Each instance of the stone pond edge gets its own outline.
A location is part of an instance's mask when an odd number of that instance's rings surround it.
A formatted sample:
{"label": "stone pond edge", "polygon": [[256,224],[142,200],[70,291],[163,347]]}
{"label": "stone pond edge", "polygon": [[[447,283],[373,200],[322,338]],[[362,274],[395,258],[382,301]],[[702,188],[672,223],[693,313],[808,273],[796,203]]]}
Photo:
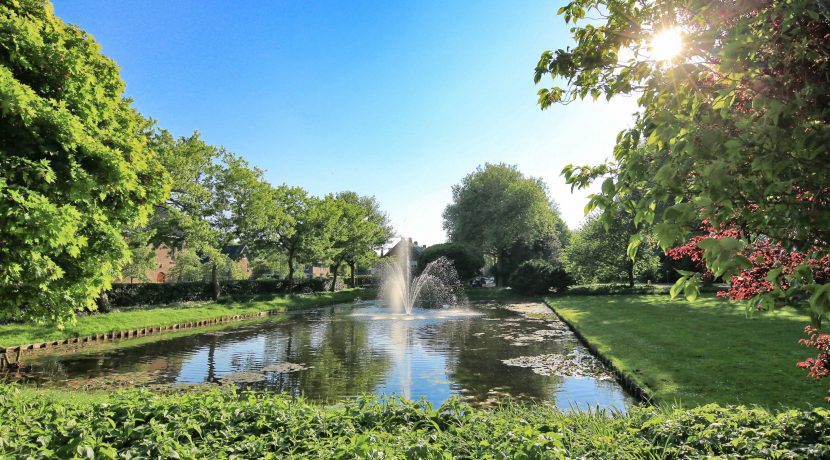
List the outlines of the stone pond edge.
{"label": "stone pond edge", "polygon": [[580,342],[584,346],[589,350],[589,352],[611,370],[616,380],[627,392],[635,397],[640,402],[652,405],[656,403],[655,398],[644,388],[631,377],[620,369],[579,331],[575,325],[558,312],[554,306],[545,298],[543,302],[556,316],[561,321],[567,326]]}

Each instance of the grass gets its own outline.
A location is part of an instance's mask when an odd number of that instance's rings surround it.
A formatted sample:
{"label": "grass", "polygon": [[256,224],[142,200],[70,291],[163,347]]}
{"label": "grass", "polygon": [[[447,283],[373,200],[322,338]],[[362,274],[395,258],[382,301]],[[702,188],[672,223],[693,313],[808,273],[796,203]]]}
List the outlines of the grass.
{"label": "grass", "polygon": [[374,291],[365,289],[349,289],[333,293],[327,292],[300,295],[278,296],[265,300],[232,301],[225,303],[175,304],[167,306],[160,306],[79,316],[75,324],[61,330],[49,325],[27,324],[10,324],[0,325],[0,347],[10,347],[75,337],[80,337],[122,330],[158,326],[163,326],[192,321],[205,320],[229,316],[256,313],[264,311],[287,311],[352,301],[357,298],[370,298],[374,296]]}
{"label": "grass", "polygon": [[744,307],[712,297],[702,298],[693,303],[651,295],[616,295],[612,296],[565,296],[546,299],[549,304],[580,331],[599,351],[644,388],[659,402],[694,406],[712,402],[722,404],[757,404],[768,408],[795,407],[802,408],[824,404],[823,397],[827,395],[827,387],[808,379],[805,372],[794,364],[809,355],[809,350],[797,343],[808,320],[806,315],[791,309],[782,309],[747,318]]}
{"label": "grass", "polygon": [[479,459],[652,458],[826,458],[830,453],[830,410],[771,412],[754,408],[724,408],[713,405],[688,410],[659,407],[635,407],[625,414],[617,412],[564,412],[545,404],[507,404],[488,410],[473,409],[453,399],[436,409],[426,403],[369,396],[326,407],[290,396],[264,393],[237,393],[228,388],[192,389],[179,392],[155,393],[145,390],[114,393],[99,401],[93,398],[72,400],[19,391],[15,386],[0,385],[0,458],[340,458]]}

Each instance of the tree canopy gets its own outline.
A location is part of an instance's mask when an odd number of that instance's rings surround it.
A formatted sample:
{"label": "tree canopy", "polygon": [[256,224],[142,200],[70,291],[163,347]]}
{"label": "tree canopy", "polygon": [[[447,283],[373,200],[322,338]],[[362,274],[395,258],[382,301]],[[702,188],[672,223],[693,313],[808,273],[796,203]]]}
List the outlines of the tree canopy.
{"label": "tree canopy", "polygon": [[270,186],[262,179],[262,171],[252,167],[243,159],[222,148],[212,146],[203,141],[198,132],[186,137],[174,138],[167,130],[157,130],[151,137],[152,146],[158,151],[159,159],[171,176],[173,185],[168,197],[157,209],[151,220],[151,226],[154,232],[152,240],[156,244],[163,243],[172,248],[189,248],[210,264],[214,295],[217,299],[220,294],[217,271],[229,263],[223,249],[238,241],[248,227],[263,219],[263,213],[272,211],[268,202]]}
{"label": "tree canopy", "polygon": [[568,244],[563,251],[563,261],[566,271],[578,282],[583,284],[627,281],[632,287],[636,279],[656,281],[660,264],[660,260],[656,244],[651,243],[651,239],[640,247],[635,258],[628,257],[627,249],[631,236],[636,230],[631,219],[623,214],[617,214],[607,228],[604,222],[595,215],[591,215],[578,230],[573,233]]}
{"label": "tree canopy", "polygon": [[418,258],[417,267],[419,272],[423,271],[429,263],[442,257],[444,257],[452,263],[458,274],[460,280],[468,280],[477,276],[485,265],[485,261],[481,253],[468,245],[456,243],[445,243],[430,246],[423,251]]}
{"label": "tree canopy", "polygon": [[379,204],[374,197],[365,197],[351,191],[345,191],[329,197],[334,200],[334,204],[338,209],[336,213],[337,217],[332,228],[332,245],[329,255],[331,261],[334,280],[331,284],[332,292],[335,288],[338,272],[341,265],[345,263],[350,266],[353,286],[357,263],[371,263],[377,256],[375,249],[386,243],[392,237],[392,228],[386,215],[380,208]]}
{"label": "tree canopy", "polygon": [[[638,94],[640,109],[633,126],[619,134],[612,161],[600,165],[564,168],[563,173],[570,184],[580,188],[600,178],[603,190],[592,197],[588,209],[622,207],[632,211],[636,223],[655,223],[655,233],[663,249],[686,241],[696,222],[707,221],[715,231],[736,228],[735,236],[699,240],[707,265],[716,276],[734,275],[751,267],[752,245],[760,238],[804,254],[802,268],[785,274],[781,269],[768,274],[780,302],[808,304],[817,316],[830,312],[830,285],[817,283],[808,264],[826,257],[830,240],[830,153],[830,93],[826,77],[830,71],[830,13],[813,0],[796,0],[789,2],[634,1],[576,0],[558,10],[571,23],[575,46],[543,53],[535,71],[537,83],[546,75],[553,77],[555,86],[538,91],[541,108],[581,98]],[[657,38],[673,34],[682,44],[676,55],[657,59]],[[696,292],[697,275],[687,273],[674,291]],[[664,211],[656,215],[657,202],[668,203]]]}
{"label": "tree canopy", "polygon": [[121,232],[144,223],[153,206],[167,194],[167,176],[147,144],[145,133],[148,123],[123,95],[125,86],[116,64],[101,53],[99,44],[83,30],[58,20],[48,2],[24,0],[0,5],[0,178],[0,319],[26,319],[61,322],[71,318],[76,310],[95,307],[95,298],[106,288],[130,255]]}
{"label": "tree canopy", "polygon": [[489,256],[495,261],[497,282],[503,283],[507,274],[499,270],[509,256],[509,249],[518,243],[531,244],[552,235],[560,238],[565,228],[542,180],[538,178],[526,177],[515,166],[503,164],[485,164],[452,188],[452,203],[448,205],[443,214],[444,226],[451,242],[464,243]]}

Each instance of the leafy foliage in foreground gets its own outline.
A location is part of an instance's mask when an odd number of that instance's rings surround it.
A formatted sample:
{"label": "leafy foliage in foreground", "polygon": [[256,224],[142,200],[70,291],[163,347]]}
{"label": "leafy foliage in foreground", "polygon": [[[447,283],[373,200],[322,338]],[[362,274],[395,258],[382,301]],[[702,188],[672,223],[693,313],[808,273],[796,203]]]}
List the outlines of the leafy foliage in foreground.
{"label": "leafy foliage in foreground", "polygon": [[[747,249],[761,240],[804,255],[793,274],[771,269],[767,282],[789,284],[786,295],[780,289],[763,294],[770,300],[807,303],[817,318],[830,314],[830,282],[814,277],[809,267],[830,256],[830,219],[828,143],[830,139],[830,93],[826,77],[830,69],[830,13],[812,0],[773,2],[691,0],[634,1],[576,0],[558,10],[566,23],[574,22],[571,32],[576,46],[542,53],[534,78],[552,77],[554,86],[539,91],[541,108],[577,99],[640,93],[634,126],[618,134],[613,160],[593,167],[568,165],[562,172],[569,184],[580,189],[601,180],[601,193],[594,194],[585,210],[601,209],[606,221],[622,210],[634,215],[634,225],[652,227],[662,249],[687,241],[691,230],[704,221],[716,231],[737,230],[732,236],[701,239],[696,245],[704,250],[705,265],[717,276],[735,276],[751,268],[758,255]],[[661,60],[653,52],[663,33],[674,34],[683,45],[676,56]],[[684,293],[687,298],[693,298],[701,276],[687,272],[672,294]],[[629,249],[635,251],[640,238],[632,237]]]}
{"label": "leafy foliage in foreground", "polygon": [[146,122],[123,96],[125,86],[116,64],[101,53],[99,44],[85,32],[58,19],[47,2],[28,0],[0,4],[0,194],[0,320],[27,319],[60,323],[72,318],[76,310],[95,309],[95,299],[129,258],[129,251],[121,232],[145,220],[153,205],[161,200],[167,191],[167,177],[145,139]]}
{"label": "leafy foliage in foreground", "polygon": [[34,458],[114,458],[118,456],[133,458],[221,458],[230,457],[253,458],[472,458],[481,459],[653,457],[694,458],[705,455],[730,455],[787,458],[816,458],[830,454],[830,411],[821,408],[806,412],[790,411],[774,414],[758,409],[709,405],[690,410],[647,408],[635,408],[627,415],[603,413],[564,413],[547,406],[508,405],[492,410],[477,410],[452,400],[436,409],[427,404],[398,400],[359,399],[328,408],[285,396],[256,393],[237,394],[226,389],[192,390],[175,396],[136,391],[113,395],[105,402],[59,400],[5,386],[0,388],[0,456],[30,456]]}

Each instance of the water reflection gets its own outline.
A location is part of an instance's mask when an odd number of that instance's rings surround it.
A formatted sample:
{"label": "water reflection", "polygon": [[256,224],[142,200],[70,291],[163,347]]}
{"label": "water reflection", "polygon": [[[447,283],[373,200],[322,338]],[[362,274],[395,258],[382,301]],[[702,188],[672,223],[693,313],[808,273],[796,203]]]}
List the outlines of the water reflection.
{"label": "water reflection", "polygon": [[[556,353],[567,354],[580,346],[569,333],[555,336],[538,334],[549,325],[544,321],[501,308],[479,308],[465,312],[416,310],[411,317],[394,316],[374,301],[326,308],[301,314],[280,316],[172,337],[160,336],[152,339],[86,349],[81,353],[39,355],[25,375],[7,376],[47,387],[102,388],[121,386],[223,382],[238,377],[247,381],[244,385],[305,396],[313,400],[329,402],[369,392],[425,399],[437,404],[454,395],[459,395],[474,403],[485,404],[509,398],[551,401],[564,408],[594,406],[623,408],[632,401],[615,382],[598,380],[592,377],[568,377],[539,375],[528,368],[508,366],[502,361],[512,358]],[[514,337],[532,337],[539,340],[516,341]]]}

